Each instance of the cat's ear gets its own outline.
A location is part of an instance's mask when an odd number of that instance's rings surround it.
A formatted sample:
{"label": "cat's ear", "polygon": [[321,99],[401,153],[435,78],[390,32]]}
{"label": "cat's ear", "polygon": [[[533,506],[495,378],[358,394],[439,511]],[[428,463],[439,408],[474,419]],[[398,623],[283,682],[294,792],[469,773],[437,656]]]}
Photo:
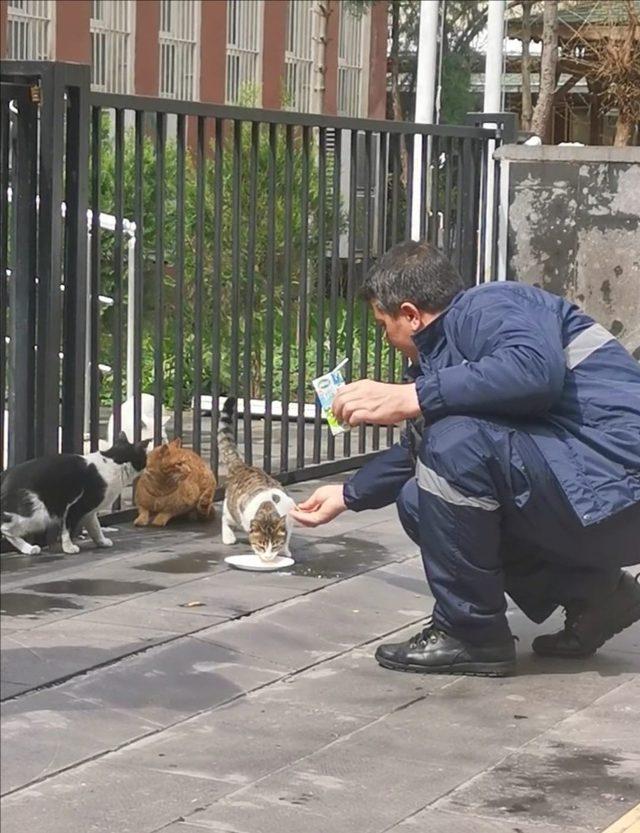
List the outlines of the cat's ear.
{"label": "cat's ear", "polygon": [[147,449],[152,438],[147,438],[146,440],[140,441],[137,445],[143,449]]}
{"label": "cat's ear", "polygon": [[128,438],[125,432],[124,431],[120,431],[116,439],[116,442],[125,443],[129,443]]}
{"label": "cat's ear", "polygon": [[182,446],[182,441],[180,437],[176,437],[168,444],[171,446],[177,448],[181,448]]}
{"label": "cat's ear", "polygon": [[282,516],[279,520],[277,524],[277,526],[278,530],[286,530],[287,524],[287,516]]}

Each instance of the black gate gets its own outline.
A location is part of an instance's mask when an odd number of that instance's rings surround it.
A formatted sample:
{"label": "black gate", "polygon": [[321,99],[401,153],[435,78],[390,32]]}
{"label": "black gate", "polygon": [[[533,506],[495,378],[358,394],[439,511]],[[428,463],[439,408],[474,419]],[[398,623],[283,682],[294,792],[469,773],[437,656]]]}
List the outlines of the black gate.
{"label": "black gate", "polygon": [[[492,148],[513,137],[514,119],[507,114],[473,115],[466,126],[417,125],[91,93],[88,67],[55,63],[4,62],[2,72],[2,346],[3,435],[9,438],[4,466],[51,450],[94,450],[122,427],[139,436],[149,432],[158,443],[166,431],[181,436],[217,468],[216,434],[220,402],[230,393],[240,397],[239,441],[247,459],[263,466],[285,482],[358,467],[365,458],[398,439],[398,429],[367,426],[338,438],[330,436],[309,382],[348,356],[347,376],[399,381],[403,361],[383,340],[356,292],[370,265],[391,245],[418,230],[452,258],[470,285],[484,272],[485,234],[492,233],[483,215]],[[496,168],[491,188],[499,194]]]}

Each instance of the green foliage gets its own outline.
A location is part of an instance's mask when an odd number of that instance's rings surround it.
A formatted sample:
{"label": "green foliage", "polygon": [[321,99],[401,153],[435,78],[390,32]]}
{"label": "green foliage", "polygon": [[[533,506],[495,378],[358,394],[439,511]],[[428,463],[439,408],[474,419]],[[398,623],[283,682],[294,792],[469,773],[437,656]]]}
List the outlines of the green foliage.
{"label": "green foliage", "polygon": [[443,58],[441,121],[447,124],[460,124],[464,122],[464,116],[474,108],[474,95],[470,88],[471,74],[468,58],[464,54],[454,53],[448,53]]}
{"label": "green foliage", "polygon": [[[354,321],[349,330],[345,284],[342,273],[332,276],[328,251],[335,207],[340,232],[346,225],[342,206],[333,206],[330,190],[325,195],[325,245],[319,240],[320,203],[317,149],[312,136],[305,167],[301,129],[292,130],[292,153],[288,157],[284,126],[277,126],[273,159],[268,125],[259,125],[257,141],[253,146],[251,124],[243,124],[238,135],[232,123],[224,123],[221,170],[216,170],[213,140],[207,148],[200,178],[204,185],[201,203],[195,155],[188,147],[185,154],[183,207],[177,200],[178,151],[173,134],[164,145],[163,171],[159,166],[154,140],[146,135],[143,146],[142,231],[143,289],[142,375],[144,391],[153,392],[154,356],[161,349],[165,405],[174,406],[179,320],[182,315],[182,402],[188,405],[193,395],[199,356],[202,369],[200,381],[203,393],[210,392],[215,369],[219,368],[221,392],[233,390],[232,366],[240,373],[238,391],[242,391],[245,335],[250,335],[250,395],[255,398],[264,398],[268,348],[273,347],[273,397],[280,397],[287,367],[291,395],[297,391],[299,361],[305,351],[306,401],[314,401],[310,381],[316,374],[316,336],[319,318],[323,328],[322,369],[328,370],[332,354],[342,359],[351,344],[353,375],[357,376],[365,352],[369,368],[374,362],[375,327],[372,321],[363,322],[359,303],[355,301]],[[114,214],[116,171],[114,146],[106,122],[101,151],[101,211]],[[124,146],[124,217],[139,220],[135,215],[135,136],[127,130]],[[116,276],[113,263],[114,234],[103,231],[101,243],[101,293],[113,295]],[[114,308],[107,308],[101,318],[101,361],[112,365],[115,329]],[[329,339],[329,314],[333,279],[337,333],[333,344]],[[179,223],[184,225],[182,292],[178,298],[180,253],[178,249]],[[157,221],[162,217],[163,265],[157,269],[156,246]],[[102,402],[111,403],[111,376],[102,385]],[[199,219],[197,206],[202,205],[201,262],[197,261]],[[126,265],[121,277],[123,306],[122,317],[126,322]],[[160,339],[155,319],[160,304],[163,334]],[[300,303],[306,286],[307,308],[303,319],[300,313]],[[201,343],[196,342],[196,322],[200,318]],[[221,237],[220,251],[215,251],[216,227]],[[321,296],[317,287],[321,276],[326,290]],[[253,165],[257,173],[253,187],[250,174]],[[272,333],[266,326],[272,309]],[[198,296],[197,267],[202,275]],[[216,203],[217,190],[221,189],[222,201]],[[388,362],[385,344],[383,366]]]}

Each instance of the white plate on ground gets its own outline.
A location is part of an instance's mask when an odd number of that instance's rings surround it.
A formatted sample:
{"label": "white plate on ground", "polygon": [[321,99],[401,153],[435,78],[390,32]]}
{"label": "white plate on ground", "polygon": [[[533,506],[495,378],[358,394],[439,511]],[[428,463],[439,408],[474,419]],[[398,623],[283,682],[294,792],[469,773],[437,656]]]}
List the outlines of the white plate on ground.
{"label": "white plate on ground", "polygon": [[291,566],[295,563],[293,558],[282,556],[278,556],[270,561],[264,561],[259,556],[254,553],[240,555],[231,555],[224,558],[225,562],[238,569],[253,571],[272,571]]}

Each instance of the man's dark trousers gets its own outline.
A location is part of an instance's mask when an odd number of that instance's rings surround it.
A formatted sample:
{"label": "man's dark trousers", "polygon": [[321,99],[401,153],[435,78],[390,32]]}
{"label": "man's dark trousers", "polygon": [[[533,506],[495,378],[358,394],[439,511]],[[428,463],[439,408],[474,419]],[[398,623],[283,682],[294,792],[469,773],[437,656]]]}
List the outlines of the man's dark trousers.
{"label": "man's dark trousers", "polygon": [[435,599],[434,624],[457,638],[473,643],[501,641],[509,636],[504,592],[535,622],[543,622],[558,606],[579,600],[594,601],[615,588],[620,577],[620,567],[640,562],[640,503],[591,526],[582,525],[529,434],[505,422],[448,416],[429,427],[423,437],[415,476],[405,484],[396,502],[404,530],[420,547],[428,582]]}

